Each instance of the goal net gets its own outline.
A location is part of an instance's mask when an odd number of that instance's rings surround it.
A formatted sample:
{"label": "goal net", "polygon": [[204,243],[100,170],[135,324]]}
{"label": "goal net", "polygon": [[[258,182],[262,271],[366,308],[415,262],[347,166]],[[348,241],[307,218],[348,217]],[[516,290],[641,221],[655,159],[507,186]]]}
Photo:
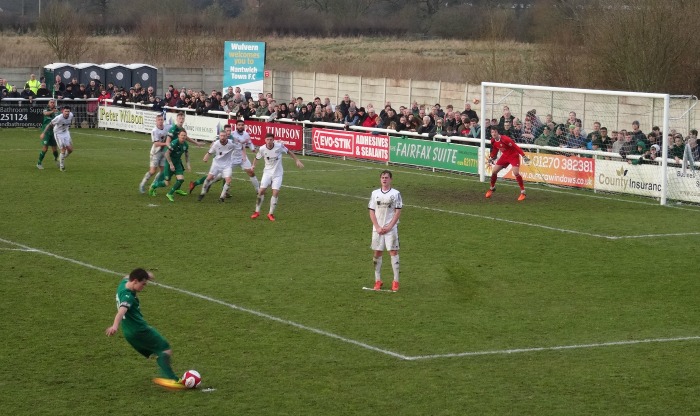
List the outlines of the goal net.
{"label": "goal net", "polygon": [[[638,195],[658,199],[662,205],[669,200],[700,204],[700,181],[696,139],[693,135],[696,97],[676,97],[665,94],[579,89],[484,82],[481,87],[482,143],[484,153],[489,143],[489,125],[496,124],[500,131],[517,141],[532,161],[529,165],[521,165],[521,175],[525,181],[549,185],[590,189],[596,192],[608,192]],[[482,181],[490,174],[490,166],[485,162],[481,171]],[[503,169],[498,176],[514,179],[510,169]]]}

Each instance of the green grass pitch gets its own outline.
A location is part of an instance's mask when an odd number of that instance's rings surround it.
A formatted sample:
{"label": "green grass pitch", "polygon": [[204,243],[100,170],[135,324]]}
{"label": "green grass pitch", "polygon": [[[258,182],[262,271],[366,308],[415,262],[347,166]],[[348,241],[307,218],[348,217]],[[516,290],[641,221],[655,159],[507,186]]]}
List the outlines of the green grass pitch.
{"label": "green grass pitch", "polygon": [[[689,206],[660,207],[654,200],[530,186],[527,200],[519,204],[514,183],[500,183],[492,200],[482,198],[487,185],[472,177],[392,166],[395,187],[402,192],[405,205],[401,220],[401,291],[393,293],[366,291],[373,281],[367,201],[372,190],[379,187],[380,164],[301,156],[307,168],[300,170],[285,156],[285,177],[274,224],[264,217],[249,219],[256,203],[253,189],[243,172],[235,172],[231,199],[218,203],[218,183],[201,203],[193,194],[168,202],[161,187],[156,198],[138,193],[138,184],[148,167],[148,137],[118,131],[72,130],[76,152],[67,160],[67,172],[59,172],[48,154],[43,172],[35,168],[39,145],[37,130],[4,129],[0,131],[1,182],[0,227],[1,290],[0,401],[7,414],[389,415],[700,414],[700,283],[699,276],[700,208]],[[169,392],[150,383],[157,372],[155,361],[142,359],[119,334],[109,339],[103,334],[115,315],[115,290],[121,275],[140,265],[154,271],[159,285],[150,285],[140,294],[143,316],[173,344],[175,372],[197,369],[204,378],[199,391]],[[205,150],[194,148],[186,185],[209,168],[201,160]],[[384,261],[384,281],[390,282],[390,263]],[[267,213],[269,194],[261,213]]]}

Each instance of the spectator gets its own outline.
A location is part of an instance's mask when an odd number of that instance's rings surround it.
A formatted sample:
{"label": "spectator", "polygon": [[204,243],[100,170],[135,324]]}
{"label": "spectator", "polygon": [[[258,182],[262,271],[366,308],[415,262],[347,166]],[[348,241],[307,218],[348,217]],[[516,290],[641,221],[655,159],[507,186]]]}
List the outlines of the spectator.
{"label": "spectator", "polygon": [[581,120],[576,117],[576,113],[572,111],[569,114],[569,116],[565,124],[568,125],[576,125],[577,122],[582,124]]}
{"label": "spectator", "polygon": [[93,79],[91,79],[86,89],[89,99],[91,97],[97,98],[99,96],[100,92],[99,88],[96,81]]}
{"label": "spectator", "polygon": [[411,112],[414,116],[418,116],[419,112],[419,106],[417,101],[414,101],[411,108]]}
{"label": "spectator", "polygon": [[593,123],[593,131],[589,133],[586,137],[586,147],[588,150],[592,150],[592,142],[597,138],[601,138],[601,123],[597,121]]}
{"label": "spectator", "polygon": [[359,125],[359,116],[358,116],[356,108],[351,106],[352,107],[348,107],[348,114],[344,117],[343,122],[344,125],[347,130],[350,126],[355,126]]}
{"label": "spectator", "polygon": [[632,133],[628,131],[624,131],[624,140],[623,140],[621,153],[628,154],[634,151],[636,147],[636,142],[633,141],[633,137]]}
{"label": "spectator", "polygon": [[244,101],[239,104],[239,106],[238,110],[236,114],[236,118],[238,119],[249,120],[252,115],[253,114],[250,108],[250,107],[246,101]]}
{"label": "spectator", "polygon": [[345,116],[344,116],[342,112],[338,107],[334,113],[334,117],[333,122],[342,124],[344,121]]}
{"label": "spectator", "polygon": [[29,79],[25,84],[25,89],[27,89],[31,90],[34,95],[32,96],[36,96],[41,83],[36,78],[35,74],[31,74]]}
{"label": "spectator", "polygon": [[600,130],[600,142],[601,140],[600,149],[601,151],[610,152],[612,149],[613,142],[612,138],[608,136],[608,131],[607,127],[601,127]]}
{"label": "spectator", "polygon": [[409,114],[407,118],[408,122],[408,129],[413,132],[415,132],[420,125],[420,122],[418,118],[412,113],[410,114]]}
{"label": "spectator", "polygon": [[617,139],[612,145],[611,151],[615,153],[620,153],[620,155],[623,151],[623,147],[625,142],[626,131],[624,129],[617,132]]}
{"label": "spectator", "polygon": [[533,144],[535,139],[535,129],[532,122],[531,118],[526,117],[524,123],[521,127],[520,132],[520,139],[522,143]]}
{"label": "spectator", "polygon": [[673,157],[676,163],[681,163],[683,159],[685,148],[685,144],[683,140],[683,136],[680,134],[676,134],[673,138],[673,142],[670,147],[669,157]]}
{"label": "spectator", "polygon": [[[475,138],[477,139],[481,137],[481,128],[478,124],[478,122],[477,118],[472,118],[469,122],[468,128],[468,132],[465,137]],[[465,127],[466,129],[466,124]],[[460,134],[461,136],[461,131]]]}
{"label": "spectator", "polygon": [[476,111],[472,110],[470,102],[466,102],[464,112],[463,110],[461,114],[466,115],[468,119],[468,120],[475,119],[478,121],[479,119],[477,115]]}
{"label": "spectator", "polygon": [[128,96],[127,98],[127,93],[124,88],[121,88],[120,90],[115,97],[114,97],[112,102],[116,105],[122,106],[125,107],[128,105],[127,102]]}
{"label": "spectator", "polygon": [[515,132],[510,119],[504,119],[504,121],[503,125],[499,124],[499,134],[507,136],[511,138],[515,137]]}
{"label": "spectator", "polygon": [[151,110],[156,111],[162,113],[163,111],[163,106],[162,101],[159,97],[155,97],[153,96],[148,99],[152,102],[152,105]]}
{"label": "spectator", "polygon": [[[501,133],[501,131],[503,131],[508,130],[504,128],[504,126],[506,121],[510,121],[512,127],[512,123],[515,118],[511,113],[511,112],[508,106],[504,106],[503,109],[503,114],[498,122],[499,134],[503,135],[505,133]],[[510,137],[510,135],[506,133],[505,135],[509,137]]]}
{"label": "spectator", "polygon": [[408,122],[407,117],[402,115],[399,119],[399,123],[396,123],[396,132],[409,130],[408,127]]}
{"label": "spectator", "polygon": [[[314,112],[310,118],[311,123],[312,122],[322,122],[324,118],[323,108],[322,110],[321,106],[317,106]],[[281,104],[284,105],[286,104]]]}
{"label": "spectator", "polygon": [[290,118],[289,109],[287,104],[283,102],[284,103],[280,103],[277,113],[277,117],[280,118]]}
{"label": "spectator", "polygon": [[444,119],[445,115],[444,111],[442,109],[440,104],[438,103],[436,103],[434,107],[435,111],[435,114],[440,118]]}
{"label": "spectator", "polygon": [[435,120],[435,124],[429,133],[430,138],[431,137],[437,135],[442,135],[446,136],[446,130],[444,126],[444,121],[442,118],[438,118]]}
{"label": "spectator", "polygon": [[324,109],[326,108],[330,108],[330,111],[333,112],[335,111],[334,105],[331,104],[330,99],[331,98],[326,97],[324,100]]}
{"label": "spectator", "polygon": [[348,94],[344,94],[343,100],[338,106],[338,111],[339,109],[342,114],[344,119],[346,115],[348,115],[351,102]]}
{"label": "spectator", "polygon": [[60,75],[56,75],[55,80],[53,91],[55,96],[60,95],[57,93],[61,92],[65,92],[66,86],[62,81],[62,79]]}
{"label": "spectator", "polygon": [[[445,117],[444,124],[446,129],[451,129],[452,131],[456,131],[457,125],[458,124],[453,111],[448,110]],[[448,108],[450,107],[449,105]]]}
{"label": "spectator", "polygon": [[385,113],[385,117],[380,116],[382,122],[381,126],[387,126],[393,122],[393,123],[398,124],[399,120],[399,118],[395,112],[393,108],[389,107],[386,111]]}
{"label": "spectator", "polygon": [[639,121],[635,120],[632,124],[632,139],[635,143],[639,141],[645,142],[644,143],[647,148],[649,145],[648,139],[644,133],[639,129]]}
{"label": "spectator", "polygon": [[367,116],[363,121],[361,125],[364,127],[372,128],[377,127],[380,121],[381,121],[379,117],[376,113],[374,107],[368,107],[367,112]]}
{"label": "spectator", "polygon": [[357,113],[359,118],[358,123],[355,125],[361,126],[364,121],[368,116],[364,107],[359,107],[361,108],[357,109]]}
{"label": "spectator", "polygon": [[566,147],[567,145],[567,137],[565,132],[566,130],[564,124],[560,124],[556,126],[555,130],[555,134],[554,134],[556,142],[559,147]]}
{"label": "spectator", "polygon": [[323,118],[323,122],[327,122],[330,123],[334,122],[334,115],[333,106],[328,106],[328,105],[323,107],[323,114],[324,114]]}
{"label": "spectator", "polygon": [[184,108],[188,106],[188,105],[186,101],[186,93],[184,92],[180,92],[178,100],[176,102],[174,107],[180,108]]}
{"label": "spectator", "polygon": [[27,99],[31,101],[32,99],[36,97],[36,95],[32,89],[30,89],[28,84],[26,84],[20,95],[20,98]]}
{"label": "spectator", "polygon": [[697,135],[688,138],[687,143],[690,147],[691,154],[694,162],[700,162],[700,146],[698,146],[698,142]]}
{"label": "spectator", "polygon": [[[254,115],[258,117],[269,116],[270,114],[268,107],[268,103],[266,99],[265,98],[261,98],[258,102],[259,102],[258,107],[257,107]],[[301,107],[304,108],[306,107]]]}
{"label": "spectator", "polygon": [[296,119],[298,121],[307,121],[310,119],[311,115],[308,110],[307,105],[306,107],[305,105],[300,108],[300,112],[297,114]]}
{"label": "spectator", "polygon": [[[544,146],[559,147],[559,143],[558,140],[552,132],[549,126],[544,126],[541,134],[535,139],[534,144],[540,146]],[[542,150],[539,152],[549,154],[554,153],[553,151]]]}
{"label": "spectator", "polygon": [[49,98],[51,97],[51,93],[48,89],[46,85],[43,81],[40,85],[39,89],[37,90],[37,94],[36,94],[38,98]]}
{"label": "spectator", "polygon": [[85,94],[88,100],[85,106],[87,115],[88,128],[97,128],[97,122],[98,98],[100,93],[94,80],[91,80],[90,84],[95,87],[94,89],[90,88],[85,90],[86,94]]}
{"label": "spectator", "polygon": [[573,129],[569,135],[567,139],[567,147],[577,149],[586,149],[586,139],[581,133],[581,128],[575,125]]}
{"label": "spectator", "polygon": [[98,98],[98,102],[100,106],[107,106],[111,104],[106,100],[111,100],[111,95],[109,91],[108,91],[104,88],[102,88],[100,94]]}
{"label": "spectator", "polygon": [[432,128],[432,119],[428,116],[427,115],[423,117],[423,122],[416,131],[419,134],[427,133],[429,134],[431,132]]}
{"label": "spectator", "polygon": [[234,94],[235,94],[232,86],[228,86],[226,94],[223,97],[223,98],[227,103],[230,99],[234,99]]}
{"label": "spectator", "polygon": [[[383,110],[379,113],[380,118],[384,119],[386,116],[388,109],[392,108],[391,103],[387,101],[384,106]],[[398,117],[396,121],[398,122]]]}

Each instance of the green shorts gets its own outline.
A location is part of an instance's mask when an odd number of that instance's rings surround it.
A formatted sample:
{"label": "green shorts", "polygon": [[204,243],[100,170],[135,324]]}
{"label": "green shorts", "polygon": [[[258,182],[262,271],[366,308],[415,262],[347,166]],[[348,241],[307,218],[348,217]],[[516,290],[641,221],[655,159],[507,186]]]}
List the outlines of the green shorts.
{"label": "green shorts", "polygon": [[57,143],[54,136],[53,130],[49,130],[44,134],[44,138],[41,143],[42,143],[42,146],[46,146],[57,147]]}
{"label": "green shorts", "polygon": [[149,329],[131,334],[125,334],[125,338],[134,349],[147,358],[153,355],[170,349],[170,345],[167,341],[156,329],[149,327]]}
{"label": "green shorts", "polygon": [[181,160],[174,160],[173,164],[175,167],[175,171],[171,170],[168,161],[165,162],[164,175],[166,181],[170,180],[172,176],[184,175],[185,170]]}

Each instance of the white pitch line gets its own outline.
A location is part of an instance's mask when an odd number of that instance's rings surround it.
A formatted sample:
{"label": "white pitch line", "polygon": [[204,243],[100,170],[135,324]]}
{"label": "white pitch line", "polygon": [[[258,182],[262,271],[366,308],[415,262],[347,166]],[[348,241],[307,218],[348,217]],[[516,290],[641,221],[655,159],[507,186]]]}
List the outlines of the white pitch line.
{"label": "white pitch line", "polygon": [[[229,303],[204,295],[160,283],[153,282],[152,284],[157,286],[228,307],[235,310],[248,313],[269,320],[321,335],[399,359],[407,361],[412,361],[445,358],[451,358],[490,355],[509,354],[591,348],[651,343],[700,340],[700,336],[695,336],[671,338],[661,338],[584,344],[529,348],[511,349],[428,355],[410,356],[383,349],[358,341],[343,337],[339,335],[273,316],[268,314]],[[20,247],[24,250],[41,254],[109,274],[125,277],[126,273],[121,273],[42,250],[34,248],[12,241],[0,238],[0,242]]]}
{"label": "white pitch line", "polygon": [[18,248],[0,248],[1,251],[11,251],[30,252],[34,252],[37,251],[32,249]]}
{"label": "white pitch line", "polygon": [[500,350],[480,351],[457,353],[441,354],[414,356],[410,356],[405,359],[412,361],[445,358],[450,358],[476,356],[509,354],[566,350],[574,349],[595,348],[641,344],[700,340],[700,336],[690,336],[688,337],[662,338],[608,342],[585,344],[570,345],[547,347],[524,348]]}
{"label": "white pitch line", "polygon": [[[407,356],[388,350],[380,348],[326,331],[274,316],[266,313],[243,307],[204,295],[161,283],[153,282],[150,284],[224,306],[259,317],[307,331],[366,349],[404,360],[408,360]],[[121,276],[125,276],[129,273],[121,273],[70,258],[59,255],[43,250],[34,248],[12,241],[0,238],[0,242],[20,247],[28,251],[31,251],[99,271],[109,274]]]}

